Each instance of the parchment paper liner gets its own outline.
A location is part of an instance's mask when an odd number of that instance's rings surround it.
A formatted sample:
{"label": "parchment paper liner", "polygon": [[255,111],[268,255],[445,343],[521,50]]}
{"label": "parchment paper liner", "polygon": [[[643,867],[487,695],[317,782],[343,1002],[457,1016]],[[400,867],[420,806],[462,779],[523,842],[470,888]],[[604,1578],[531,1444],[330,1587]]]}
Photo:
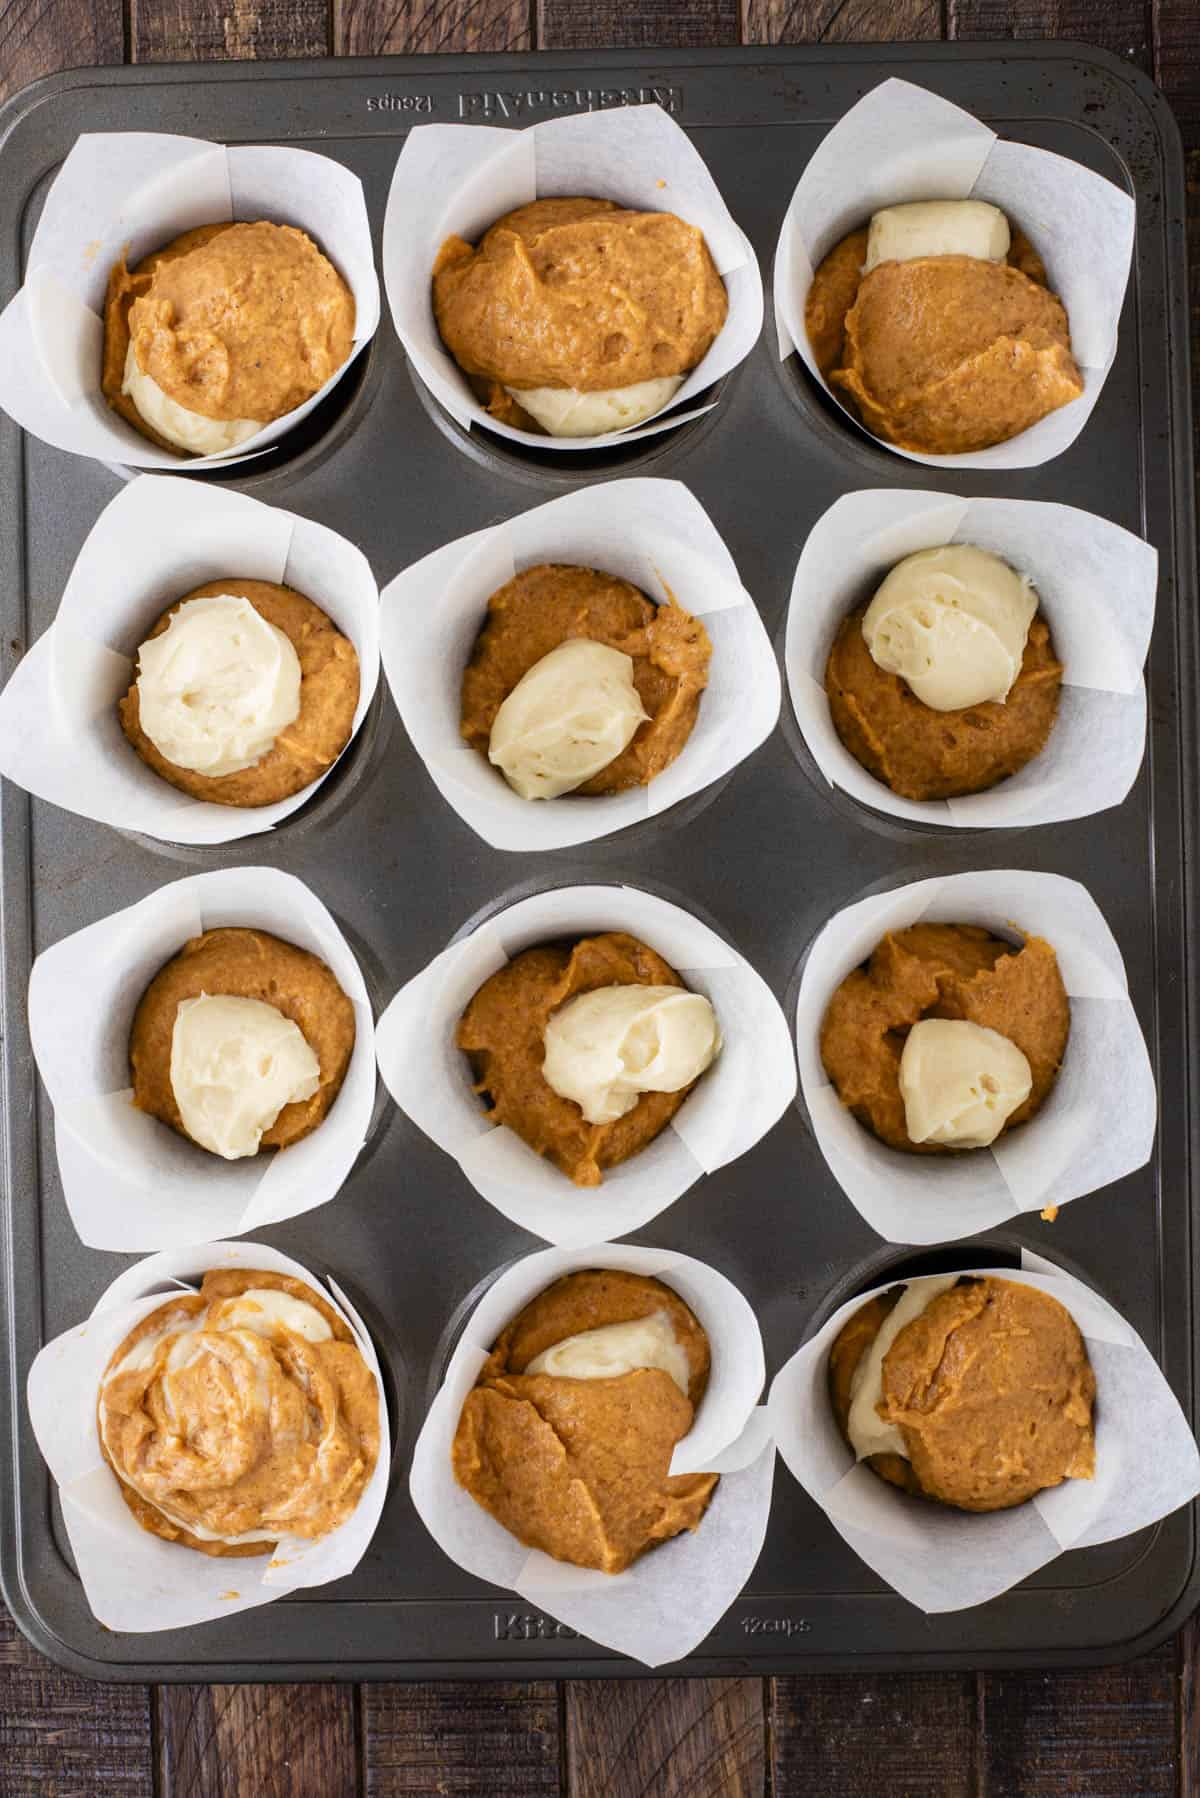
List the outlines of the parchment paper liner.
{"label": "parchment paper liner", "polygon": [[1038,1255],[1023,1250],[1022,1270],[965,1268],[961,1270],[1030,1285],[1055,1297],[1071,1312],[1083,1335],[1096,1378],[1096,1475],[1091,1481],[1069,1480],[1016,1508],[989,1514],[969,1514],[901,1493],[855,1461],[835,1422],[827,1390],[827,1360],[832,1342],[847,1319],[870,1298],[898,1283],[894,1278],[849,1300],[784,1366],[773,1380],[768,1405],[772,1434],[790,1471],[863,1561],[905,1598],[928,1614],[963,1609],[995,1598],[1066,1550],[1116,1540],[1162,1518],[1200,1493],[1200,1455],[1179,1405],[1149,1350],[1131,1326],[1098,1294]]}
{"label": "parchment paper liner", "polygon": [[[259,454],[301,421],[340,380],[377,329],[380,304],[370,228],[361,181],[330,157],[290,146],[224,145],[167,132],[85,133],[78,138],[50,188],[30,249],[25,282],[0,317],[0,405],[22,428],[60,449],[131,467],[194,471],[216,465],[225,468]],[[356,315],[352,353],[319,392],[224,456],[193,457],[159,448],[110,409],[100,390],[104,298],[109,271],[124,249],[130,266],[189,229],[225,220],[258,221],[295,225],[310,234],[355,295]]]}
{"label": "parchment paper liner", "polygon": [[1097,400],[1116,354],[1118,326],[1131,262],[1135,221],[1134,200],[1111,182],[1071,160],[1031,146],[1002,139],[967,112],[919,86],[892,77],[870,91],[829,131],[801,175],[784,219],[775,254],[773,293],[780,360],[797,351],[814,378],[846,409],[818,371],[804,324],[805,303],[815,267],[844,236],[867,223],[880,208],[918,200],[976,198],[996,205],[1029,236],[1045,263],[1049,285],[1066,306],[1074,355],[1084,379],[1084,394],[1006,442],[967,454],[938,456],[908,451],[874,438],[896,456],[934,467],[1010,469],[1040,465],[1067,449],[1080,433]]}
{"label": "parchment paper liner", "polygon": [[[375,1095],[374,1035],[370,1003],[359,966],[336,924],[319,899],[295,876],[269,867],[239,867],[202,873],[161,886],[142,900],[54,944],[36,959],[29,980],[29,1020],[35,1060],[55,1109],[55,1144],[63,1192],[74,1226],[87,1246],[129,1253],[157,1248],[176,1249],[270,1225],[333,1200],[351,1170],[366,1137]],[[354,1005],[356,1039],[345,1081],[327,1117],[309,1136],[281,1151],[229,1162],[200,1148],[132,1105],[127,1045],[134,1010],[151,978],[194,936],[219,925],[264,929],[324,959]]]}
{"label": "parchment paper liner", "polygon": [[[774,1457],[764,1407],[756,1407],[765,1375],[761,1337],[754,1313],[738,1289],[711,1266],[673,1251],[629,1246],[588,1245],[533,1253],[499,1276],[470,1315],[417,1441],[410,1478],[412,1499],[426,1527],[445,1553],[471,1575],[510,1589],[591,1640],[653,1666],[685,1656],[710,1632],[746,1584],[761,1551],[770,1506]],[[663,1280],[695,1311],[713,1348],[711,1382],[689,1435],[675,1447],[671,1474],[718,1470],[722,1478],[699,1528],[654,1548],[620,1576],[579,1568],[525,1547],[457,1485],[451,1467],[451,1446],[462,1406],[499,1332],[532,1298],[566,1272],[596,1267],[616,1268]]]}
{"label": "parchment paper liner", "polygon": [[[384,282],[396,329],[413,369],[431,393],[463,428],[474,426],[541,451],[571,453],[639,440],[703,414],[714,402],[697,407],[696,397],[742,362],[757,342],[764,314],[761,275],[751,244],[730,215],[707,167],[683,130],[654,104],[553,118],[516,131],[479,125],[435,124],[410,129],[394,171],[384,223],[382,263]],[[640,427],[586,438],[562,438],[518,430],[491,417],[478,403],[465,377],[442,343],[433,314],[431,284],[434,261],[446,237],[456,233],[474,244],[497,219],[521,205],[557,194],[604,198],[635,210],[671,212],[701,229],[728,293],[728,318],[710,349],[673,396],[668,409]]]}
{"label": "parchment paper liner", "polygon": [[[380,1072],[397,1103],[439,1146],[455,1158],[472,1186],[505,1216],[544,1240],[571,1248],[628,1234],[659,1214],[701,1177],[744,1154],[778,1119],[795,1093],[794,1058],[783,1013],[769,988],[737,952],[700,921],[673,904],[629,886],[561,886],[511,904],[440,954],[400,990],[379,1019],[376,1036]],[[690,988],[706,995],[714,1006],[724,1041],[722,1051],[665,1130],[637,1155],[606,1172],[599,1189],[581,1189],[506,1127],[488,1124],[455,1033],[461,1014],[478,988],[509,959],[533,945],[613,931],[627,931],[663,955]]]}
{"label": "parchment paper liner", "polygon": [[[1021,1213],[1061,1204],[1109,1184],[1143,1165],[1151,1153],[1156,1125],[1156,1088],[1149,1056],[1129,995],[1123,959],[1106,921],[1085,887],[1058,874],[1020,870],[984,870],[925,880],[867,897],[837,912],[815,940],[806,958],[797,1001],[796,1024],[801,1091],[816,1138],[834,1177],[865,1220],[888,1241],[917,1244],[946,1242],[991,1228]],[[1001,937],[1016,938],[1019,931],[1044,937],[1054,947],[1071,1006],[1070,1036],[1062,1070],[1048,1098],[1030,1121],[998,1139],[992,1148],[950,1157],[915,1156],[885,1146],[843,1107],[821,1064],[818,1035],[825,1010],[840,980],[866,960],[883,935],[921,921],[982,925]]]}
{"label": "parchment paper liner", "polygon": [[307,803],[330,770],[288,799],[250,809],[197,800],[173,787],[142,762],[123,734],[116,706],[135,674],[138,648],[163,609],[199,585],[221,577],[262,580],[293,587],[317,604],[354,644],[359,657],[360,687],[350,741],[358,733],[377,687],[379,670],[378,591],[367,560],[354,545],[325,526],[241,494],[181,478],[139,476],[122,489],[103,511],[79,552],[53,624],[23,657],[0,698],[0,771],[38,797],[99,822],[181,844],[219,844],[268,830]]}
{"label": "parchment paper liner", "polygon": [[[797,564],[789,607],[785,658],[789,693],[801,733],[824,778],[867,806],[905,820],[969,828],[1035,825],[1086,816],[1118,804],[1127,796],[1141,765],[1145,746],[1146,698],[1142,672],[1154,623],[1158,554],[1141,539],[1096,515],[1058,504],[997,498],[969,499],[885,488],[850,493],[837,500],[814,525]],[[842,618],[870,597],[886,573],[909,554],[950,543],[975,545],[1001,557],[1034,581],[1064,675],[1058,715],[1048,744],[1024,769],[985,792],[951,800],[915,801],[900,797],[866,771],[842,744],[832,723],[824,682],[827,655]]]}
{"label": "parchment paper liner", "polygon": [[[122,1273],[100,1298],[88,1319],[47,1344],[32,1363],[26,1397],[38,1445],[58,1486],[68,1536],[89,1606],[100,1623],[119,1632],[149,1632],[196,1624],[263,1605],[288,1592],[324,1584],[351,1573],[371,1543],[386,1498],[391,1457],[390,1431],[379,1361],[369,1334],[347,1297],[332,1280],[326,1286],[299,1263],[263,1244],[217,1242],[159,1253]],[[276,1272],[301,1278],[325,1297],[350,1327],[379,1393],[380,1448],[375,1470],[354,1512],[341,1527],[318,1541],[282,1538],[273,1557],[215,1558],[160,1539],[139,1527],[121,1495],[117,1477],[103,1458],[97,1434],[96,1407],[100,1381],[112,1353],[135,1324],[180,1289],[195,1290],[207,1270],[229,1266]]]}
{"label": "parchment paper liner", "polygon": [[[381,647],[388,683],[409,734],[441,794],[491,846],[511,851],[551,849],[598,838],[663,811],[729,772],[765,740],[778,720],[780,686],[776,660],[755,604],[741,584],[731,555],[704,509],[682,482],[633,478],[584,488],[440,548],[391,580],[382,594]],[[627,579],[658,604],[673,598],[702,619],[714,645],[708,681],[695,726],[679,758],[648,785],[618,795],[524,801],[461,735],[461,679],[492,593],[520,571],[543,562],[562,562],[600,569]]]}

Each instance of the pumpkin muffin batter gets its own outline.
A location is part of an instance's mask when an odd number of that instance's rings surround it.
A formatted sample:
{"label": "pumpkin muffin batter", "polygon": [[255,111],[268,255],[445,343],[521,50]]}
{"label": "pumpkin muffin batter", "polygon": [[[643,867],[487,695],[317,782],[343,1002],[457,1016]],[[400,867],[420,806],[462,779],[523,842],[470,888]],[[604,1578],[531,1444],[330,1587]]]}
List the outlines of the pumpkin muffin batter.
{"label": "pumpkin muffin batter", "polygon": [[542,564],[525,571],[493,593],[461,685],[461,733],[487,760],[492,728],[501,705],[527,672],[553,650],[571,639],[589,639],[628,655],[633,660],[633,682],[648,717],[622,752],[573,792],[582,795],[614,794],[650,782],[679,756],[695,724],[713,650],[705,626],[676,603],[656,605],[629,582],[594,569],[560,564]]}
{"label": "pumpkin muffin batter", "polygon": [[316,956],[264,931],[244,928],[214,928],[190,940],[157,973],[140,999],[132,1024],[129,1048],[134,1106],[188,1136],[171,1080],[172,1041],[179,1004],[202,996],[228,995],[268,1004],[296,1025],[319,1061],[319,1086],[311,1098],[284,1105],[261,1139],[261,1148],[284,1149],[315,1130],[329,1112],[344,1080],[355,1042],[354,1007],[327,965]]}
{"label": "pumpkin muffin batter", "polygon": [[111,408],[158,446],[186,454],[149,424],[124,388],[130,349],[138,369],[179,406],[211,420],[273,422],[314,395],[351,355],[355,323],[355,301],[345,281],[309,237],[296,227],[260,222],[210,224],[189,230],[128,270],[123,255],[110,272],[105,307],[101,388]]}
{"label": "pumpkin muffin batter", "polygon": [[1033,1082],[1028,1096],[1006,1119],[1004,1132],[1025,1122],[1037,1112],[1054,1084],[1067,1046],[1071,1009],[1052,946],[1041,938],[1026,936],[1020,949],[976,926],[923,922],[884,936],[865,966],[854,969],[834,991],[819,1031],[822,1064],[841,1101],[859,1122],[892,1148],[915,1154],[943,1154],[961,1152],[936,1142],[914,1143],[908,1136],[899,1067],[908,1030],[922,1018],[962,1019],[1006,1037],[1026,1056]]}
{"label": "pumpkin muffin batter", "polygon": [[603,1169],[627,1160],[649,1144],[678,1112],[695,1082],[675,1092],[642,1092],[633,1108],[611,1123],[590,1124],[577,1104],[556,1094],[543,1076],[545,1029],[551,1014],[573,997],[603,987],[631,984],[684,987],[677,973],[656,952],[626,933],[614,932],[583,939],[573,946],[550,944],[524,951],[489,978],[474,995],[458,1023],[457,1042],[469,1059],[477,1091],[487,1100],[489,1122],[508,1127],[582,1187],[600,1186]]}
{"label": "pumpkin muffin batter", "polygon": [[838,243],[816,270],[806,302],[806,327],[820,373],[847,396],[869,432],[906,450],[935,455],[965,454],[1008,440],[1083,393],[1083,381],[1072,354],[1068,319],[1061,301],[1048,289],[1043,261],[1020,231],[1014,229],[1007,262],[994,262],[977,256],[945,255],[881,262],[864,277],[868,232],[863,227]]}
{"label": "pumpkin muffin batter", "polygon": [[[908,1455],[886,1452],[867,1455],[866,1464],[882,1478],[906,1491],[969,1511],[984,1512],[1012,1507],[1069,1478],[1093,1478],[1095,1451],[1092,1412],[1096,1384],[1080,1332],[1066,1308],[1042,1291],[1003,1279],[966,1277],[933,1297],[922,1312],[902,1327],[883,1357],[878,1417],[898,1429]],[[847,1441],[855,1373],[903,1291],[901,1287],[870,1300],[844,1325],[831,1350],[828,1373],[832,1406]]]}
{"label": "pumpkin muffin batter", "polygon": [[1004,703],[987,701],[959,710],[936,710],[919,700],[903,677],[885,670],[873,658],[863,635],[864,605],[843,620],[829,653],[824,681],[833,723],[842,744],[868,772],[902,797],[920,801],[954,798],[982,791],[1020,770],[1044,748],[1056,719],[1063,671],[1056,657],[1046,621],[1038,614],[1031,623],[1019,674]]}
{"label": "pumpkin muffin batter", "polygon": [[256,580],[219,579],[200,586],[176,601],[161,615],[147,635],[147,642],[164,634],[178,609],[192,600],[228,595],[246,599],[265,620],[288,637],[300,662],[300,712],[252,767],[213,777],[169,761],[141,728],[137,675],[118,706],[123,731],[138,755],[154,772],[185,793],[211,803],[251,808],[276,803],[312,784],[336,761],[350,739],[361,683],[356,649],[321,609],[303,595],[283,585]]}
{"label": "pumpkin muffin batter", "polygon": [[[561,1560],[611,1573],[621,1572],[656,1543],[698,1527],[719,1479],[715,1474],[668,1475],[673,1447],[689,1432],[709,1378],[710,1352],[705,1330],[677,1294],[659,1281],[619,1270],[590,1270],[566,1275],[535,1298],[502,1332],[464,1405],[451,1452],[458,1483],[520,1541]],[[574,1378],[524,1371],[530,1362],[548,1348],[578,1333],[665,1313],[687,1359],[688,1394],[661,1367],[641,1367],[612,1377]]]}
{"label": "pumpkin muffin batter", "polygon": [[137,1522],[151,1534],[211,1556],[247,1557],[270,1554],[281,1535],[317,1540],[340,1526],[354,1511],[373,1473],[380,1447],[379,1390],[348,1327],[318,1291],[295,1278],[269,1271],[222,1269],[205,1274],[199,1293],[173,1297],[140,1321],[115,1350],[102,1379],[96,1408],[100,1447]]}
{"label": "pumpkin muffin batter", "polygon": [[490,414],[517,428],[541,433],[542,427],[507,390],[551,388],[596,392],[687,373],[700,363],[724,324],[728,305],[726,291],[701,232],[670,213],[629,211],[606,200],[569,196],[535,201],[498,219],[475,247],[454,235],[443,244],[433,269],[433,306],[441,338]]}

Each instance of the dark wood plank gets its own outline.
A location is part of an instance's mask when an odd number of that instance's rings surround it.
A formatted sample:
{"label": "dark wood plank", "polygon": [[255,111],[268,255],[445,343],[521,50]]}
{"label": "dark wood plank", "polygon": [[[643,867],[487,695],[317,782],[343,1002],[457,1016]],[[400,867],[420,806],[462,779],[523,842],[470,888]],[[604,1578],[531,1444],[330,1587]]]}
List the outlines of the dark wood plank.
{"label": "dark wood plank", "polygon": [[760,1798],[766,1791],[764,1685],[759,1679],[653,1679],[566,1683],[565,1692],[567,1790],[573,1798]]}
{"label": "dark wood plank", "polygon": [[159,1798],[359,1798],[360,1774],[354,1687],[329,1684],[312,1685],[164,1686],[156,1688]]}
{"label": "dark wood plank", "polygon": [[373,1684],[361,1688],[365,1798],[558,1798],[560,1791],[560,1736],[558,1690],[553,1682],[494,1682],[478,1683]]}
{"label": "dark wood plank", "polygon": [[36,1653],[22,1637],[6,1611],[0,1605],[0,1790],[6,1798],[153,1798],[150,1691],[146,1686],[96,1683],[67,1674]]}
{"label": "dark wood plank", "polygon": [[1152,63],[1152,0],[1014,0],[948,0],[947,24],[949,37],[967,39],[1046,39],[1073,40],[1098,45],[1148,70]]}
{"label": "dark wood plank", "polygon": [[328,0],[129,0],[130,62],[270,59],[324,55],[330,50]]}
{"label": "dark wood plank", "polygon": [[[908,1798],[962,1798],[979,1790],[976,1733],[976,1688],[973,1674],[850,1674],[779,1678],[770,1682],[770,1740],[772,1757],[772,1798],[859,1798],[871,1793],[894,1792]],[[1016,1798],[1010,1790],[996,1786],[993,1798]]]}
{"label": "dark wood plank", "polygon": [[121,0],[7,0],[0,8],[0,101],[37,78],[68,68],[122,63],[124,52],[124,26]]}
{"label": "dark wood plank", "polygon": [[[1200,151],[1200,9],[1193,0],[1156,0],[1153,6],[1155,78],[1170,100],[1184,136],[1185,146],[1191,152]],[[1193,185],[1191,210],[1194,217],[1200,201]]]}
{"label": "dark wood plank", "polygon": [[1170,1647],[1125,1666],[1078,1671],[986,1675],[981,1678],[982,1791],[1012,1798],[1131,1798],[1132,1794],[1168,1798],[1177,1792],[1180,1762],[1176,1709],[1175,1653]]}
{"label": "dark wood plank", "polygon": [[1178,1798],[1200,1798],[1200,1613],[1196,1613],[1180,1632],[1175,1641],[1176,1664],[1179,1682],[1177,1709],[1179,1771]]}
{"label": "dark wood plank", "polygon": [[828,42],[890,42],[938,39],[944,35],[942,0],[889,0],[885,5],[876,0],[744,0],[743,39],[744,43],[793,44]]}
{"label": "dark wood plank", "polygon": [[335,54],[362,55],[464,51],[498,52],[526,50],[533,46],[533,0],[331,0],[333,44]]}
{"label": "dark wood plank", "polygon": [[722,46],[739,42],[739,0],[638,0],[634,5],[612,0],[596,5],[593,0],[537,0],[539,48],[562,49]]}

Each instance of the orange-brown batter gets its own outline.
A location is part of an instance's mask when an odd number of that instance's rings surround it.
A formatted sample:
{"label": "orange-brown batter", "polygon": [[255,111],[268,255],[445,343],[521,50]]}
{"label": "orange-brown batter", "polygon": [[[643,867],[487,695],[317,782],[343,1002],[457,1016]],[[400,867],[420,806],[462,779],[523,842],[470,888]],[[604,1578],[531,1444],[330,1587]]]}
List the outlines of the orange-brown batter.
{"label": "orange-brown batter", "polygon": [[[899,1428],[910,1459],[891,1453],[869,1456],[866,1463],[883,1478],[907,1490],[968,1511],[986,1512],[1015,1506],[1068,1478],[1093,1478],[1095,1449],[1092,1413],[1096,1383],[1080,1332],[1069,1312],[1054,1297],[1013,1281],[967,1278],[933,1298],[924,1311],[902,1329],[883,1358],[879,1417]],[[867,1302],[843,1327],[830,1353],[830,1397],[841,1427],[846,1432],[854,1371],[899,1295],[900,1288]]]}
{"label": "orange-brown batter", "polygon": [[678,757],[693,729],[708,676],[712,645],[702,622],[674,603],[657,606],[627,581],[589,568],[544,563],[523,572],[494,593],[462,681],[461,724],[462,736],[486,758],[493,724],[501,705],[529,669],[563,642],[584,637],[629,655],[633,661],[633,681],[648,717],[619,756],[573,791],[583,795],[611,794],[648,783]]}
{"label": "orange-brown batter", "polygon": [[[455,1477],[474,1499],[522,1542],[564,1561],[613,1573],[622,1571],[653,1545],[699,1525],[719,1478],[716,1474],[668,1475],[675,1443],[688,1434],[708,1380],[711,1354],[703,1327],[676,1293],[658,1281],[619,1270],[590,1270],[565,1276],[535,1298],[502,1332],[461,1412],[452,1451]],[[687,1397],[662,1369],[637,1369],[616,1377],[585,1379],[522,1372],[533,1357],[573,1334],[666,1312],[686,1353],[691,1377]]]}
{"label": "orange-brown batter", "polygon": [[903,678],[880,667],[873,658],[861,631],[866,608],[862,606],[843,620],[829,654],[824,681],[834,727],[847,750],[870,773],[902,797],[923,801],[952,798],[982,791],[1021,769],[1045,747],[1056,717],[1062,678],[1046,621],[1038,614],[1031,623],[1020,672],[1004,703],[986,702],[949,712],[932,709],[917,697]]}
{"label": "orange-brown batter", "polygon": [[1021,1050],[1030,1064],[1032,1087],[1027,1099],[1009,1115],[1001,1135],[1032,1118],[1050,1093],[1065,1054],[1070,1026],[1070,1007],[1053,948],[1041,938],[1027,936],[1019,948],[976,926],[922,923],[883,936],[866,965],[850,972],[833,994],[821,1023],[820,1046],[823,1065],[844,1106],[888,1146],[916,1154],[953,1154],[965,1152],[933,1142],[914,1144],[908,1137],[898,1076],[907,1031],[921,1018],[964,1019],[1005,1036]]}
{"label": "orange-brown batter", "polygon": [[323,1121],[340,1091],[355,1043],[354,1007],[327,965],[316,956],[262,930],[216,927],[192,939],[159,970],[142,995],[133,1019],[129,1048],[134,1105],[187,1136],[170,1079],[172,1037],[179,1003],[205,994],[243,997],[269,1004],[296,1024],[320,1063],[320,1085],[313,1097],[286,1104],[261,1139],[261,1149],[283,1149],[310,1133]]}
{"label": "orange-brown batter", "polygon": [[701,231],[669,213],[628,211],[607,200],[574,197],[537,200],[498,219],[475,247],[453,236],[441,248],[433,270],[433,308],[443,341],[493,415],[526,431],[542,429],[505,389],[553,387],[600,391],[690,371],[702,360],[725,322],[728,298]]}
{"label": "orange-brown batter", "polygon": [[[143,1319],[116,1348],[100,1385],[96,1424],[103,1454],[117,1475],[122,1496],[140,1525],[150,1533],[211,1556],[256,1556],[271,1553],[279,1536],[319,1539],[346,1521],[359,1501],[375,1467],[380,1446],[379,1389],[348,1328],[318,1291],[292,1277],[262,1270],[230,1269],[207,1272],[198,1293],[173,1297]],[[277,1290],[314,1308],[329,1326],[330,1337],[313,1342],[256,1307],[253,1328],[230,1317],[230,1302],[245,1292]],[[147,1344],[147,1365],[117,1371],[124,1359],[141,1343]],[[262,1532],[267,1539],[237,1542],[210,1539]],[[167,1366],[175,1343],[180,1365]]]}
{"label": "orange-brown batter", "polygon": [[487,1098],[489,1121],[509,1128],[581,1186],[599,1186],[603,1170],[631,1157],[653,1140],[680,1108],[695,1083],[675,1092],[643,1092],[631,1110],[609,1124],[590,1124],[577,1104],[556,1094],[543,1077],[544,1033],[551,1013],[576,995],[612,985],[684,985],[677,974],[656,952],[626,933],[615,932],[581,940],[572,947],[555,943],[524,951],[491,977],[475,993],[458,1024],[457,1043],[468,1055],[477,1090]]}
{"label": "orange-brown batter", "polygon": [[280,733],[271,748],[253,766],[220,776],[209,776],[170,762],[140,728],[138,687],[136,677],[118,705],[123,732],[142,760],[169,783],[200,800],[247,808],[275,803],[307,787],[330,767],[349,741],[359,694],[359,663],[354,645],[312,601],[286,586],[256,580],[218,579],[196,588],[171,605],[148,632],[146,641],[163,634],[177,609],[188,601],[223,595],[245,598],[266,621],[285,634],[295,648],[301,669],[300,708],[297,718]]}

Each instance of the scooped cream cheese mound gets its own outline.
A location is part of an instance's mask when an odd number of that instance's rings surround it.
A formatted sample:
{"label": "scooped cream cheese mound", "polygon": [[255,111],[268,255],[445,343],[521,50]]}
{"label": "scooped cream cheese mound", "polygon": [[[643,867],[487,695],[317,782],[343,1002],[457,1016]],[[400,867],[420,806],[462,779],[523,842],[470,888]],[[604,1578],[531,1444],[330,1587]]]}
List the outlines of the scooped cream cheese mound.
{"label": "scooped cream cheese mound", "polygon": [[588,639],[570,639],[549,652],[531,667],[504,700],[496,714],[489,738],[489,758],[523,800],[551,799],[578,788],[621,754],[648,716],[633,681],[633,661],[629,655]]}
{"label": "scooped cream cheese mound", "polygon": [[1020,1048],[1003,1034],[965,1019],[925,1018],[914,1024],[907,1035],[900,1060],[899,1083],[904,1104],[907,1135],[915,1143],[932,1142],[955,1148],[988,1147],[1033,1089],[1030,1063]]}
{"label": "scooped cream cheese mound", "polygon": [[617,1378],[638,1369],[659,1369],[667,1373],[686,1397],[689,1393],[690,1369],[686,1351],[677,1338],[669,1314],[664,1310],[636,1320],[602,1326],[575,1334],[542,1351],[524,1366],[524,1374],[543,1374],[576,1379]]}
{"label": "scooped cream cheese mound", "polygon": [[904,679],[918,699],[935,711],[953,711],[988,702],[1004,703],[1020,672],[1029,629],[1038,608],[1038,596],[1028,576],[1020,574],[995,555],[971,545],[951,544],[911,554],[893,568],[877,590],[863,618],[862,631],[870,654],[879,667]]}
{"label": "scooped cream cheese mound", "polygon": [[642,1092],[676,1092],[692,1083],[712,1064],[722,1044],[714,1010],[705,996],[675,986],[618,985],[598,988],[570,1000],[551,1015],[545,1030],[544,1079],[557,1094],[578,1104],[587,1123],[609,1124],[632,1110]]}
{"label": "scooped cream cheese mound", "polygon": [[1011,244],[1011,230],[1004,212],[989,203],[971,200],[912,202],[882,209],[871,217],[863,274],[868,274],[881,262],[911,260],[944,255],[962,255],[1000,262],[1006,260]]}
{"label": "scooped cream cheese mound", "polygon": [[616,388],[591,391],[568,388],[545,387],[530,389],[507,388],[510,395],[551,435],[562,437],[589,437],[628,429],[643,422],[666,407],[684,381],[683,374],[653,378]]}
{"label": "scooped cream cheese mound", "polygon": [[320,1084],[320,1061],[297,1025],[268,1003],[236,995],[204,995],[179,1002],[172,1034],[170,1081],[187,1134],[203,1147],[229,1161],[257,1154],[263,1133],[270,1128],[286,1105],[313,1097]]}
{"label": "scooped cream cheese mound", "polygon": [[154,380],[140,368],[132,341],[127,351],[121,390],[131,401],[144,421],[162,437],[177,447],[196,456],[221,455],[237,447],[265,428],[265,421],[250,419],[219,420],[190,410],[168,396]]}
{"label": "scooped cream cheese mound", "polygon": [[901,1330],[920,1316],[936,1296],[955,1285],[959,1275],[922,1277],[908,1283],[866,1351],[860,1358],[851,1382],[851,1401],[847,1421],[847,1433],[858,1461],[876,1454],[891,1453],[909,1459],[909,1451],[899,1427],[880,1418],[877,1407],[882,1397],[882,1370],[884,1358]]}
{"label": "scooped cream cheese mound", "polygon": [[139,647],[138,701],[140,726],[167,761],[209,776],[222,776],[253,766],[273,745],[281,731],[297,719],[300,709],[301,670],[296,650],[286,634],[267,621],[248,600],[228,594],[183,602],[172,616],[168,629]]}

